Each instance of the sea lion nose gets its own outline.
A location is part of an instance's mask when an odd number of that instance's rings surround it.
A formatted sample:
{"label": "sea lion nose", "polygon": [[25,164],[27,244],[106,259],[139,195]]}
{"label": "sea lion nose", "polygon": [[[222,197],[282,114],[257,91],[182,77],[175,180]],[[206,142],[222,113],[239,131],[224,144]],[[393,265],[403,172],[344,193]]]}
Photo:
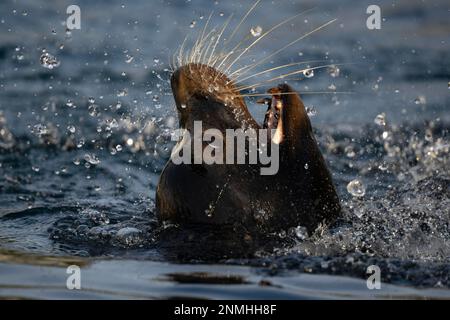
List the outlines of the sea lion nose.
{"label": "sea lion nose", "polygon": [[184,71],[179,69],[175,71],[171,77],[171,86],[174,98],[178,109],[181,110],[185,108],[189,94],[185,79],[183,72]]}

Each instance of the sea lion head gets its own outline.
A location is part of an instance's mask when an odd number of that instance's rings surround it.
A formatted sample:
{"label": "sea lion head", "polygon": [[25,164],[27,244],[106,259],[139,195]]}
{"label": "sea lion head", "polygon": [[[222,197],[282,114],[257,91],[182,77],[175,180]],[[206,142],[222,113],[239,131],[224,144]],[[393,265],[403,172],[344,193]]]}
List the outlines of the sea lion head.
{"label": "sea lion head", "polygon": [[206,128],[225,129],[257,127],[256,123],[252,118],[242,97],[232,81],[223,73],[212,67],[207,65],[196,63],[190,63],[179,68],[174,72],[171,78],[171,84],[172,90],[180,120],[180,128],[191,130],[194,121],[202,121],[203,127]]}

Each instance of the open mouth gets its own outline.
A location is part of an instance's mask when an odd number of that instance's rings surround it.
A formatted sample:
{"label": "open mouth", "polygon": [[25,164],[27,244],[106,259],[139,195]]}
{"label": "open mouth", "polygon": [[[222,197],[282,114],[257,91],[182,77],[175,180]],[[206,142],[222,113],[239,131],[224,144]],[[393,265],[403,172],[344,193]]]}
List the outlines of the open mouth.
{"label": "open mouth", "polygon": [[272,98],[264,98],[257,101],[257,103],[267,105],[267,109],[263,123],[263,128],[270,130],[275,130],[275,134],[272,138],[273,142],[280,144],[283,140],[283,129],[282,118],[283,103],[279,94],[280,92],[278,88],[273,88],[268,90],[268,93],[272,94]]}

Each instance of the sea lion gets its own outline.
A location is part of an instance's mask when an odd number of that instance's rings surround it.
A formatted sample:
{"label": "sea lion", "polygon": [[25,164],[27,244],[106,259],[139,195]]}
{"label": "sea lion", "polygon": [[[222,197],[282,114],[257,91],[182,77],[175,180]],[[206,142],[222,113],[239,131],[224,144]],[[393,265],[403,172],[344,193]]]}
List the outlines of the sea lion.
{"label": "sea lion", "polygon": [[[279,169],[275,175],[260,175],[260,164],[175,164],[170,159],[162,171],[156,193],[156,210],[159,221],[169,221],[184,225],[192,225],[226,229],[226,227],[244,229],[248,232],[274,232],[300,225],[306,227],[312,233],[320,223],[333,221],[340,213],[339,199],[333,184],[331,176],[316,142],[309,119],[299,95],[288,85],[282,84],[268,91],[273,98],[265,101],[269,108],[263,126],[259,125],[249,112],[242,96],[226,75],[212,67],[202,64],[191,63],[176,69],[171,78],[171,85],[178,112],[180,128],[192,133],[195,121],[202,121],[202,131],[213,128],[223,133],[228,129],[257,129],[266,128],[276,130],[272,138],[279,148]],[[201,148],[208,146],[205,141]]]}

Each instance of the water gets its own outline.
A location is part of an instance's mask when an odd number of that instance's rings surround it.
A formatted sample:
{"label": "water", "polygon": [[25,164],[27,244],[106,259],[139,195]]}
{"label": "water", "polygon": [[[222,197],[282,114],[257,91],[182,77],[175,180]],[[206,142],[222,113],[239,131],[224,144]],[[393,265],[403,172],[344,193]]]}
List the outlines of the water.
{"label": "water", "polygon": [[[402,1],[380,3],[385,16],[381,30],[369,31],[365,26],[365,10],[370,3],[319,1],[316,9],[280,29],[249,51],[249,61],[270,54],[314,27],[338,17],[333,26],[303,40],[264,63],[266,68],[294,62],[320,60],[333,67],[314,70],[313,77],[305,79],[301,74],[284,79],[302,93],[306,105],[314,107],[313,125],[321,148],[329,164],[342,201],[343,217],[333,226],[323,226],[310,235],[300,226],[263,239],[226,239],[215,233],[198,235],[171,225],[159,226],[154,215],[154,195],[159,175],[172,149],[170,138],[177,126],[175,107],[170,91],[168,58],[182,43],[187,33],[199,34],[212,8],[216,11],[211,24],[223,24],[231,12],[244,13],[249,5],[231,1],[213,3],[193,0],[183,3],[136,1],[125,6],[118,2],[79,2],[82,14],[82,30],[67,31],[62,24],[69,1],[50,5],[44,1],[3,1],[0,6],[0,293],[1,297],[57,298],[160,298],[173,297],[252,298],[431,297],[450,298],[449,115],[449,22],[446,1],[431,1],[425,5]],[[304,2],[278,5],[264,1],[243,26],[241,36],[254,28],[263,33],[280,21],[309,7]],[[65,267],[73,263],[82,266],[84,291],[75,292],[65,289]],[[367,266],[379,265],[383,284],[380,291],[366,290]],[[262,122],[265,109],[251,100],[246,100],[253,115]],[[274,71],[245,81],[248,86],[279,75]],[[338,94],[309,94],[305,92],[334,91]],[[254,89],[263,93],[268,87]],[[314,68],[312,63],[300,67]]]}

